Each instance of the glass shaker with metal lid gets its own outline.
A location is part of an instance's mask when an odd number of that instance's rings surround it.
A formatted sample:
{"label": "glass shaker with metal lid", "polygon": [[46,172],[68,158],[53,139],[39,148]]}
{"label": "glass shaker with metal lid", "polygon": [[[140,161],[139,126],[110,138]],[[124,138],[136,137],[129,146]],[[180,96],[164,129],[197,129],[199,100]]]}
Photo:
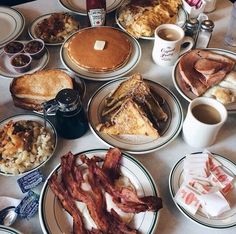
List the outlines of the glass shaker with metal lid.
{"label": "glass shaker with metal lid", "polygon": [[189,36],[193,38],[195,41],[195,38],[197,34],[199,22],[198,19],[194,18],[190,18],[192,19],[188,19],[186,22],[185,27],[185,36]]}
{"label": "glass shaker with metal lid", "polygon": [[71,89],[63,89],[56,95],[55,99],[49,101],[45,103],[44,104],[44,108],[48,112],[57,110],[56,111],[56,121],[55,123],[58,134],[62,137],[68,139],[75,139],[80,137],[87,131],[88,127],[87,119],[83,108],[81,103],[80,98],[78,91]]}
{"label": "glass shaker with metal lid", "polygon": [[214,26],[214,25],[213,21],[209,20],[205,20],[203,21],[202,21],[199,33],[198,34],[196,45],[196,48],[207,48],[211,38],[212,33]]}

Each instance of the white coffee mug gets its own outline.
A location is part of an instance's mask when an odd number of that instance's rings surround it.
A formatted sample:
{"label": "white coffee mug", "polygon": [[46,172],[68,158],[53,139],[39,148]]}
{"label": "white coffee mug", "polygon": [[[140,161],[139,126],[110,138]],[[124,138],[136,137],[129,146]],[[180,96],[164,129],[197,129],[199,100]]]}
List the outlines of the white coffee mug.
{"label": "white coffee mug", "polygon": [[[186,52],[192,48],[194,44],[193,38],[189,37],[185,37],[185,34],[183,29],[177,25],[173,24],[163,24],[161,25],[155,29],[155,38],[154,45],[152,53],[152,57],[155,63],[162,66],[170,66],[174,65],[174,64],[180,55]],[[189,45],[185,48],[181,48],[181,44],[182,45],[187,42],[188,44]]]}
{"label": "white coffee mug", "polygon": [[185,120],[184,121],[182,131],[185,142],[190,145],[194,147],[198,147],[203,148],[212,145],[215,141],[217,135],[220,129],[225,122],[227,118],[227,111],[224,105],[216,100],[212,98],[203,97],[199,97],[190,102]]}

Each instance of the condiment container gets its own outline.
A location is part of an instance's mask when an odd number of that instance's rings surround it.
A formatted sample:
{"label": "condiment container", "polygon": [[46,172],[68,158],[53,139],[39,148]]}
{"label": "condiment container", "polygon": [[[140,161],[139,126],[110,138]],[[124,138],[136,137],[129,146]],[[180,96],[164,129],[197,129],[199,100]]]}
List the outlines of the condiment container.
{"label": "condiment container", "polygon": [[22,52],[24,48],[24,44],[22,42],[18,41],[12,41],[8,43],[4,46],[3,51],[10,57],[16,54],[17,53],[18,53]]}
{"label": "condiment container", "polygon": [[196,48],[207,48],[209,44],[211,38],[214,25],[213,21],[209,20],[203,20],[201,24],[196,43]]}
{"label": "condiment container", "polygon": [[24,52],[29,54],[33,59],[38,59],[42,57],[44,55],[45,51],[45,45],[43,40],[39,39],[34,39],[26,43],[24,48]]}
{"label": "condiment container", "polygon": [[90,24],[92,27],[95,26],[100,26],[105,25],[106,11],[106,0],[86,0],[86,4],[87,12]]}
{"label": "condiment container", "polygon": [[20,73],[23,73],[30,70],[31,66],[32,59],[30,55],[25,53],[20,53],[13,55],[10,59],[10,63],[15,70]]}
{"label": "condiment container", "polygon": [[86,116],[80,100],[79,92],[77,90],[69,89],[60,90],[54,99],[44,103],[45,112],[52,111],[56,111],[56,116],[55,121],[57,133],[62,137],[68,139],[75,139],[80,137],[86,132],[88,128],[88,124]]}
{"label": "condiment container", "polygon": [[198,19],[194,18],[191,18],[186,21],[184,32],[185,30],[185,36],[188,36],[193,38],[194,42],[196,41],[198,31],[199,23]]}

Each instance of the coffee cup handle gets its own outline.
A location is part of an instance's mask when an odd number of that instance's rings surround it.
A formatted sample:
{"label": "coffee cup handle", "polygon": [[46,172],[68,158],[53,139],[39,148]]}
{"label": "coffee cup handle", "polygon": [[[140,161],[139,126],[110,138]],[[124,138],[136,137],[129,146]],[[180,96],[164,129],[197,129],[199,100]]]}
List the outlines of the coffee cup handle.
{"label": "coffee cup handle", "polygon": [[183,47],[180,51],[180,54],[178,55],[181,55],[192,49],[194,45],[194,41],[192,37],[187,37],[189,36],[185,37],[184,38],[181,44],[183,45],[184,43],[188,43],[188,46],[184,48]]}

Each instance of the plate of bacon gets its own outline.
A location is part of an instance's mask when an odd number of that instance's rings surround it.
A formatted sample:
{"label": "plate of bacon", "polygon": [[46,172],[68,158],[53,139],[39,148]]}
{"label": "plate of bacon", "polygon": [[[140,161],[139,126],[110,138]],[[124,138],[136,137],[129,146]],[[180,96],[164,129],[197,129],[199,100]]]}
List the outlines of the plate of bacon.
{"label": "plate of bacon", "polygon": [[158,222],[162,205],[162,201],[153,179],[146,169],[135,159],[129,155],[121,152],[118,148],[110,148],[109,150],[103,149],[88,150],[74,155],[70,152],[61,157],[61,163],[52,172],[45,183],[40,196],[39,209],[40,224],[44,233],[109,233],[139,233],[154,233],[156,227]]}
{"label": "plate of bacon", "polygon": [[236,54],[233,52],[221,49],[214,48],[214,49],[208,48],[210,49],[196,49],[189,52],[180,57],[176,63],[172,72],[172,76],[174,84],[179,93],[189,102],[195,98],[199,96],[203,96],[215,98],[219,101],[224,104],[229,112],[236,112],[236,71],[235,67],[236,61]]}

